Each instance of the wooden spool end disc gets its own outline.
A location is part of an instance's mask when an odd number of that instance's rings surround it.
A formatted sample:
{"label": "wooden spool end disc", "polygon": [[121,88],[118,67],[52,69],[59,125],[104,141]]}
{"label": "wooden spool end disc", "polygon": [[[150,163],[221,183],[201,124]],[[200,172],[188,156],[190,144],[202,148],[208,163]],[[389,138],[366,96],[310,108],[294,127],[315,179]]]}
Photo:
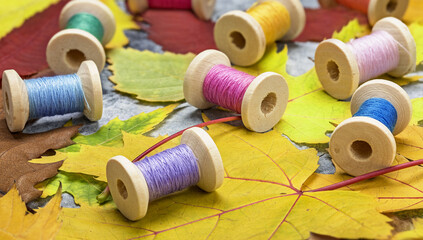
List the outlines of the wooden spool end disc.
{"label": "wooden spool end disc", "polygon": [[373,26],[372,32],[379,31],[384,31],[389,33],[397,42],[400,55],[400,59],[398,67],[388,73],[390,75],[396,77],[401,77],[409,73],[414,71],[416,67],[416,45],[415,41],[408,28],[404,23],[397,19],[393,17],[388,17],[380,20]]}
{"label": "wooden spool end disc", "polygon": [[108,160],[106,171],[107,180],[113,199],[119,210],[125,217],[133,221],[139,220],[145,216],[148,208],[149,200],[149,190],[145,178],[139,169],[128,159],[122,156],[116,156]]}
{"label": "wooden spool end disc", "polygon": [[341,99],[346,99],[350,97],[358,87],[360,78],[358,63],[357,62],[354,54],[346,44],[339,40],[335,39],[329,39],[320,43],[317,48],[315,54],[315,67],[317,75],[325,91],[334,98]]}
{"label": "wooden spool end disc", "polygon": [[373,25],[379,20],[385,17],[389,17],[389,16],[401,19],[405,13],[408,7],[409,1],[410,0],[371,0],[368,7],[368,16],[369,22],[372,26]]}
{"label": "wooden spool end disc", "polygon": [[214,191],[222,185],[224,177],[224,170],[222,161],[221,156],[217,147],[213,140],[203,129],[196,127],[188,129],[184,132],[181,138],[181,144],[185,144],[190,147],[197,159],[200,173],[200,178],[197,186],[207,192],[211,192]]}
{"label": "wooden spool end disc", "polygon": [[214,8],[216,0],[192,0],[192,8],[197,17],[203,20],[209,20],[211,17],[214,11]]}
{"label": "wooden spool end disc", "polygon": [[351,113],[354,114],[358,111],[362,104],[367,100],[371,98],[382,98],[390,102],[395,108],[397,112],[397,122],[393,131],[393,134],[396,135],[403,131],[408,125],[411,119],[412,115],[412,105],[409,97],[407,93],[398,85],[390,81],[378,79],[369,81],[360,86],[354,94],[351,100]]}
{"label": "wooden spool end disc", "polygon": [[11,132],[17,132],[23,130],[27,121],[29,117],[29,103],[27,90],[26,86],[24,82],[15,70],[4,70],[2,77],[2,89],[4,109],[6,117],[7,126]]}
{"label": "wooden spool end disc", "polygon": [[89,120],[94,121],[101,119],[103,110],[103,103],[102,88],[100,76],[94,61],[83,61],[77,73],[81,80],[82,87],[84,92],[85,99],[84,108],[84,114]]}
{"label": "wooden spool end disc", "polygon": [[187,102],[197,108],[202,109],[206,109],[211,107],[215,105],[215,104],[208,102],[205,98],[203,92],[203,84],[204,80],[211,68],[216,65],[221,64],[230,67],[231,65],[229,60],[227,56],[223,53],[219,51],[215,50],[205,50],[195,57],[190,64],[185,75],[183,89],[185,98]]}
{"label": "wooden spool end disc", "polygon": [[[286,34],[281,38],[284,40],[292,40],[299,36],[303,30],[305,26],[306,21],[306,17],[304,8],[302,4],[299,0],[274,0],[282,4],[288,10],[290,17],[291,23],[290,28]],[[270,0],[258,0],[258,3],[261,3]]]}
{"label": "wooden spool end disc", "polygon": [[221,16],[216,23],[214,29],[214,39],[218,48],[228,56],[232,63],[241,66],[248,66],[257,62],[264,54],[266,47],[266,41],[264,33],[259,23],[251,16],[248,13],[236,10],[237,11],[231,11]]}
{"label": "wooden spool end disc", "polygon": [[321,7],[324,8],[329,8],[337,6],[339,4],[334,0],[320,0],[318,1]]}
{"label": "wooden spool end disc", "polygon": [[268,72],[261,74],[252,81],[246,91],[242,101],[241,112],[242,120],[245,126],[249,129],[256,132],[264,132],[273,128],[279,121],[282,117],[287,105],[289,95],[288,86],[284,78],[279,74],[271,72]]}

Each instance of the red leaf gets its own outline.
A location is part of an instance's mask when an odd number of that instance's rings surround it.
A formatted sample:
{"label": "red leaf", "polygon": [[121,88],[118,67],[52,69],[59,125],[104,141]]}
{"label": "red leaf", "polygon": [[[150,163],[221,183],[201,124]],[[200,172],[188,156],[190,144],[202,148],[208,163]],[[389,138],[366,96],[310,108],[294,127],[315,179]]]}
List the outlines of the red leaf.
{"label": "red leaf", "polygon": [[210,21],[203,21],[198,19],[191,11],[181,10],[172,10],[153,9],[146,11],[143,15],[143,19],[151,25],[147,28],[144,27],[148,34],[150,39],[163,47],[163,50],[170,51],[176,53],[186,53],[191,52],[196,54],[208,49],[216,49],[213,37],[213,32],[214,24]]}
{"label": "red leaf", "polygon": [[60,11],[69,0],[63,0],[56,4],[51,6],[43,12],[39,13],[28,19],[21,27],[16,29],[0,40],[0,72],[9,69],[13,69],[17,71],[20,76],[28,76],[33,74],[48,67],[46,59],[46,47],[51,37],[60,30],[58,22]]}
{"label": "red leaf", "polygon": [[352,10],[342,6],[332,7],[334,8],[324,9],[306,9],[306,24],[304,29],[300,36],[294,41],[315,41],[319,42],[332,37],[333,32],[339,31],[351,20],[357,18],[360,24],[368,24],[367,17],[366,15],[358,11]]}

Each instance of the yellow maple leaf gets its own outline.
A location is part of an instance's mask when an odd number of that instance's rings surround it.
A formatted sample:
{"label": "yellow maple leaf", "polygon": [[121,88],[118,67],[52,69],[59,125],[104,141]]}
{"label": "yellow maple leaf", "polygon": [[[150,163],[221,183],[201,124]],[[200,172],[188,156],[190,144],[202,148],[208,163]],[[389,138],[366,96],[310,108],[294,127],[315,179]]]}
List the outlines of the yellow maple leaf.
{"label": "yellow maple leaf", "polygon": [[0,39],[5,36],[11,31],[15,28],[19,27],[23,24],[25,20],[29,18],[35,14],[42,11],[52,4],[57,2],[60,0],[45,0],[41,1],[27,0],[12,1],[6,0],[0,0],[0,21],[1,25],[0,30]]}
{"label": "yellow maple leaf", "polygon": [[61,207],[60,208],[61,196],[61,189],[56,194],[45,207],[39,210],[34,214],[28,213],[25,203],[22,200],[15,186],[4,196],[0,200],[0,239],[53,239],[57,233],[62,223],[58,219]]}
{"label": "yellow maple leaf", "polygon": [[422,10],[423,12],[423,1],[419,0],[410,0],[409,3],[407,10],[402,20],[409,23],[417,21],[422,21],[423,19]]}

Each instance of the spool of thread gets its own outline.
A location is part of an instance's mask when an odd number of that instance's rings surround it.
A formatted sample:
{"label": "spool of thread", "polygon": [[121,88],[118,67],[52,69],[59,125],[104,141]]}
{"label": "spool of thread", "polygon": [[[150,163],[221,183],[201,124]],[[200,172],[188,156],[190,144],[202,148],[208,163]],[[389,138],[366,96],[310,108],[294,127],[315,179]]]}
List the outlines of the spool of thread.
{"label": "spool of thread", "polygon": [[288,87],[286,81],[281,75],[271,72],[267,72],[255,77],[231,68],[230,62],[227,56],[223,53],[216,50],[206,50],[196,56],[190,64],[187,70],[184,81],[184,95],[187,102],[196,107],[202,109],[206,109],[215,105],[219,105],[233,111],[240,113],[244,124],[248,129],[258,132],[264,132],[271,129],[281,118],[286,108],[288,100]]}
{"label": "spool of thread", "polygon": [[254,64],[263,57],[266,47],[266,45],[280,39],[291,40],[297,37],[302,31],[305,25],[305,12],[300,0],[260,0],[245,12],[241,11],[231,11],[221,16],[216,23],[214,30],[214,37],[217,47],[228,56],[232,63],[242,66],[248,66]]}
{"label": "spool of thread", "polygon": [[406,92],[399,86],[392,82],[384,80],[372,80],[360,86],[354,94],[351,101],[351,112],[353,117],[344,121],[336,127],[331,137],[329,145],[329,151],[335,163],[347,173],[354,176],[360,175],[390,166],[395,158],[396,152],[396,144],[394,136],[400,133],[406,128],[410,121],[412,112],[412,108],[410,100]]}
{"label": "spool of thread", "polygon": [[371,34],[362,38],[354,40],[346,44],[336,39],[332,39],[326,40],[320,43],[315,53],[315,66],[318,77],[326,92],[332,96],[339,99],[345,99],[350,97],[361,83],[379,76],[386,73],[394,77],[400,77],[415,70],[416,64],[416,45],[414,39],[406,25],[396,18],[388,17],[377,22],[374,26]]}
{"label": "spool of thread", "polygon": [[320,5],[324,8],[334,7],[339,4],[355,10],[357,10],[367,15],[370,24],[373,25],[379,20],[386,17],[393,17],[401,19],[405,13],[408,6],[409,0],[319,0]]}
{"label": "spool of thread", "polygon": [[116,24],[113,14],[108,7],[98,0],[72,0],[62,10],[60,15],[59,22],[60,28],[64,29],[54,35],[50,40],[47,46],[46,54],[48,63],[51,69],[57,74],[68,74],[76,72],[81,63],[86,60],[91,60],[95,62],[99,72],[104,68],[106,58],[103,46],[111,40],[115,32]]}
{"label": "spool of thread", "polygon": [[129,219],[134,221],[143,218],[146,214],[149,202],[177,191],[183,190],[190,186],[196,185],[205,191],[210,192],[214,191],[222,185],[224,176],[224,172],[222,160],[218,149],[211,137],[203,130],[199,128],[192,128],[185,131],[182,136],[180,145],[172,149],[169,149],[140,161],[133,163],[123,156],[116,156],[110,159],[107,164],[107,175],[108,185],[114,201],[122,214]]}
{"label": "spool of thread", "polygon": [[141,13],[145,11],[150,8],[153,9],[192,9],[197,16],[199,18],[203,20],[209,20],[213,13],[215,4],[215,0],[126,0],[126,4],[128,9],[131,13]]}
{"label": "spool of thread", "polygon": [[76,74],[32,79],[23,81],[15,70],[7,70],[3,72],[2,83],[4,106],[8,128],[12,132],[22,131],[26,123],[29,119],[34,119],[46,116],[51,116],[75,112],[83,112],[86,117],[92,121],[96,121],[100,119],[102,115],[102,90],[100,76],[94,61],[84,61]]}

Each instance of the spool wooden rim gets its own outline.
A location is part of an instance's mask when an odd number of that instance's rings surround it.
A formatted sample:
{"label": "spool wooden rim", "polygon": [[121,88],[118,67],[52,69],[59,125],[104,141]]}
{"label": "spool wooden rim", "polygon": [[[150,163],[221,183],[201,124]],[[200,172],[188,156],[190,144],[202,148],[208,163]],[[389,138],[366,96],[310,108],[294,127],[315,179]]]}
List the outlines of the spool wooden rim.
{"label": "spool wooden rim", "polygon": [[[203,20],[209,20],[214,12],[214,8],[216,0],[191,0],[192,9],[194,13],[195,13],[197,17]],[[127,4],[130,12],[133,13],[141,13],[145,11],[149,8],[148,1],[149,0],[127,0]]]}
{"label": "spool wooden rim", "polygon": [[82,63],[77,73],[81,80],[82,87],[84,92],[85,99],[84,108],[84,114],[89,120],[93,121],[97,121],[101,119],[103,111],[103,103],[102,88],[100,76],[96,66],[93,61],[88,60],[83,62]]}
{"label": "spool wooden rim", "polygon": [[7,126],[11,132],[17,132],[23,130],[27,121],[29,117],[29,103],[27,91],[26,86],[24,82],[15,70],[4,70],[2,77],[2,92],[4,101],[3,101],[6,118]]}
{"label": "spool wooden rim", "polygon": [[372,26],[373,25],[379,20],[386,17],[392,17],[400,19],[403,17],[408,7],[409,1],[410,0],[371,0],[368,7],[368,16],[369,22]]}
{"label": "spool wooden rim", "polygon": [[252,81],[246,91],[242,101],[241,112],[242,120],[245,126],[249,129],[256,132],[264,132],[273,128],[280,120],[287,106],[289,94],[288,86],[284,78],[279,74],[271,72],[267,72],[262,74],[261,74]]}
{"label": "spool wooden rim", "polygon": [[339,40],[335,39],[329,39],[320,43],[317,48],[315,54],[315,67],[317,75],[323,87],[328,94],[337,99],[346,99],[350,97],[358,87],[360,79],[359,72],[359,68],[354,54],[346,44]]}
{"label": "spool wooden rim", "polygon": [[400,77],[411,72],[415,70],[416,66],[416,44],[414,39],[408,27],[402,22],[400,20],[393,17],[387,17],[377,21],[373,28],[371,32],[380,31],[384,31],[389,33],[397,42],[400,55],[400,59],[398,67],[387,73],[390,75],[396,77]]}
{"label": "spool wooden rim", "polygon": [[[282,40],[292,40],[299,36],[303,30],[305,26],[306,18],[305,11],[303,6],[299,0],[273,0],[280,2],[288,11],[290,16],[291,22],[290,28],[287,33],[283,36]],[[261,3],[270,0],[258,0],[258,3]]]}
{"label": "spool wooden rim", "polygon": [[[134,221],[143,218],[147,212],[149,201],[149,192],[147,183],[142,173],[133,163],[123,156],[115,156],[108,161],[106,169],[106,173],[110,190],[114,201],[122,214],[129,219]],[[222,160],[218,149],[211,137],[202,129],[196,127],[186,130],[181,137],[181,144],[185,144],[189,146],[198,160],[197,165],[198,163],[200,178],[197,185],[205,191],[212,192],[222,185],[224,176],[224,172]]]}
{"label": "spool wooden rim", "polygon": [[334,131],[331,137],[329,145],[329,151],[335,163],[347,173],[353,176],[356,176],[391,166],[396,154],[396,145],[395,138],[387,127],[375,119],[368,117],[353,117],[342,122]]}
{"label": "spool wooden rim", "polygon": [[55,34],[50,40],[47,46],[46,55],[48,64],[53,71],[57,74],[70,74],[76,72],[83,61],[88,60],[92,60],[96,65],[99,72],[101,72],[105,64],[106,58],[105,52],[100,42],[91,34],[85,31],[78,29],[65,29]]}
{"label": "spool wooden rim", "polygon": [[110,9],[104,4],[100,1],[96,0],[75,0],[66,4],[62,10],[59,19],[59,25],[61,29],[65,28],[70,18],[74,15],[81,12],[88,13],[95,16],[102,24],[104,31],[104,35],[102,39],[102,44],[106,44],[113,38],[116,28],[116,24],[114,16]]}
{"label": "spool wooden rim", "polygon": [[397,122],[393,131],[393,134],[396,135],[403,131],[408,125],[411,119],[412,115],[412,105],[409,97],[405,90],[398,85],[392,82],[385,80],[378,79],[369,81],[360,86],[354,94],[351,100],[351,113],[354,114],[358,111],[362,104],[367,100],[371,98],[381,98],[385,99],[391,103],[395,108],[397,112]]}
{"label": "spool wooden rim", "polygon": [[235,10],[236,11],[231,11],[221,16],[217,21],[214,28],[214,38],[217,48],[226,54],[233,63],[240,66],[248,66],[255,63],[264,55],[266,47],[266,41],[264,33],[259,23],[250,15],[246,12]]}

